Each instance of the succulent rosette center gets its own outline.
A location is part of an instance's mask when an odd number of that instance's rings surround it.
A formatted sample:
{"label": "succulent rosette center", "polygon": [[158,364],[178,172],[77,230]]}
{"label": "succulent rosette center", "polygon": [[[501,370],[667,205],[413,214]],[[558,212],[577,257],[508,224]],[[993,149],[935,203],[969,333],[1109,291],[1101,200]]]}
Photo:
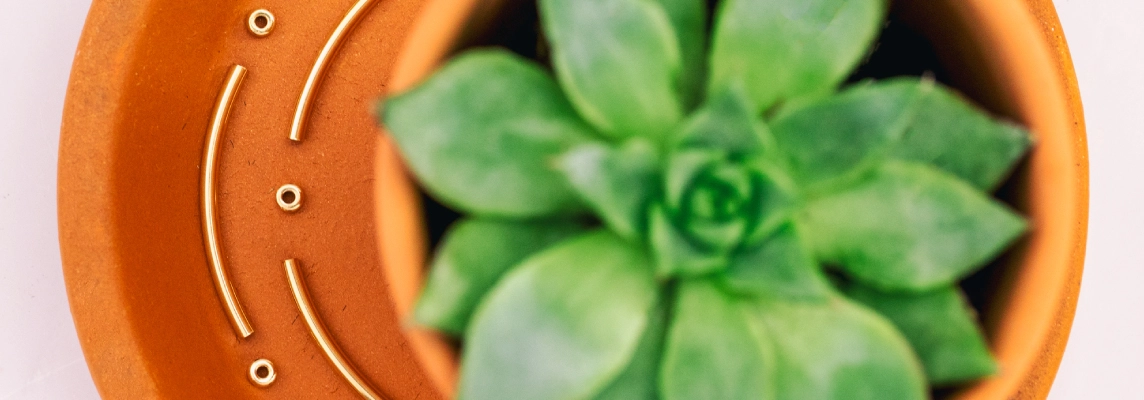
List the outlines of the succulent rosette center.
{"label": "succulent rosette center", "polygon": [[715,249],[728,249],[734,247],[743,238],[759,211],[758,194],[752,172],[738,165],[713,165],[705,168],[690,177],[681,193],[671,193],[667,200],[667,213],[674,226],[690,239]]}
{"label": "succulent rosette center", "polygon": [[652,204],[649,211],[649,239],[657,260],[657,271],[660,276],[671,275],[696,276],[726,269],[729,255],[736,250],[757,241],[768,228],[773,228],[773,221],[766,221],[765,217],[775,211],[776,201],[785,196],[765,173],[745,160],[729,157],[725,152],[712,149],[687,149],[670,156],[664,180],[662,201]]}

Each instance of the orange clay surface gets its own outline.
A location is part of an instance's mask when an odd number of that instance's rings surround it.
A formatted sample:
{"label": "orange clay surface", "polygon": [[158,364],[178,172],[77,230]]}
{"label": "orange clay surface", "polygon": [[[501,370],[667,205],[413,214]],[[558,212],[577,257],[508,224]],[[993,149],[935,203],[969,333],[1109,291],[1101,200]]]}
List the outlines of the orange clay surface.
{"label": "orange clay surface", "polygon": [[[287,140],[294,107],[312,63],[336,25],[356,0],[191,2],[180,0],[96,0],[92,5],[74,62],[62,126],[58,183],[61,250],[70,303],[85,356],[101,396],[110,399],[360,398],[324,358],[299,316],[287,282],[283,260],[297,258],[317,310],[351,362],[382,393],[395,399],[442,398],[418,363],[398,317],[377,256],[373,193],[374,150],[380,137],[371,113],[372,103],[385,88],[396,55],[423,0],[384,0],[370,10],[335,58],[318,93],[303,143]],[[250,69],[222,135],[218,180],[221,243],[233,283],[255,331],[249,339],[238,339],[228,322],[212,283],[200,228],[199,171],[211,110],[229,67],[236,62]],[[273,361],[278,379],[267,389],[248,383],[247,369],[259,357]],[[292,214],[281,211],[275,201],[275,189],[290,182],[303,188],[302,209]],[[260,39],[247,31],[247,16],[262,7],[277,16],[271,35]]]}

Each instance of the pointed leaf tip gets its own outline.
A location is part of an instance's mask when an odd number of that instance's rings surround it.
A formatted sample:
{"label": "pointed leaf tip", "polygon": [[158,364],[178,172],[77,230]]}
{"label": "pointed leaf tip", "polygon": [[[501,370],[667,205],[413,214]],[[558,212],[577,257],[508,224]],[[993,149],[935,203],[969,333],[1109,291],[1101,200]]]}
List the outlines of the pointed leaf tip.
{"label": "pointed leaf tip", "polygon": [[541,0],[539,4],[543,26],[552,47],[554,69],[568,97],[582,116],[604,134],[613,139],[641,136],[661,141],[682,117],[683,110],[677,85],[681,66],[680,49],[668,16],[661,4],[651,1],[611,0]]}
{"label": "pointed leaf tip", "polygon": [[524,218],[572,213],[581,210],[582,206],[569,184],[550,164],[550,159],[576,145],[592,140],[593,132],[575,113],[554,81],[538,66],[517,56],[498,50],[476,50],[459,55],[417,88],[386,100],[385,123],[411,169],[430,193],[448,205],[471,213],[505,217]]}
{"label": "pointed leaf tip", "polygon": [[474,400],[586,398],[598,392],[621,373],[635,353],[658,295],[650,261],[642,248],[632,245],[607,231],[598,231],[573,238],[529,258],[502,279],[478,308],[467,332],[458,391],[458,398]]}
{"label": "pointed leaf tip", "polygon": [[887,0],[723,0],[716,12],[710,54],[711,76],[707,94],[718,92],[734,79],[742,79],[761,113],[778,101],[800,96],[829,92],[847,76],[865,54],[878,33],[887,9]]}
{"label": "pointed leaf tip", "polygon": [[813,201],[807,205],[800,219],[819,258],[826,262],[839,265],[851,276],[867,284],[886,290],[923,291],[949,284],[968,275],[996,256],[1025,231],[1026,222],[1007,207],[953,176],[926,165],[900,162],[888,162],[877,169],[866,179],[849,188]]}

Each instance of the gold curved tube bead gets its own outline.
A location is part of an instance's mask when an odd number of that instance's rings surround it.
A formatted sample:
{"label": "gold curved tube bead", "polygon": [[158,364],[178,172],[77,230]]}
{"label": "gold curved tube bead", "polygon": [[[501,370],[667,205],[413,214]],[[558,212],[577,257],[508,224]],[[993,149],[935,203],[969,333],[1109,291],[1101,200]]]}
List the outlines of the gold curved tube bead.
{"label": "gold curved tube bead", "polygon": [[367,10],[375,4],[377,0],[359,0],[347,13],[333,32],[319,54],[303,87],[294,115],[289,139],[299,143],[302,139],[302,132],[309,116],[309,111],[316,89],[324,75],[326,69],[333,57],[344,41],[345,37],[356,25]]}
{"label": "gold curved tube bead", "polygon": [[238,299],[224,264],[219,241],[216,190],[216,173],[220,140],[237,93],[246,74],[246,68],[240,65],[233,65],[230,69],[225,83],[218,96],[209,126],[208,138],[205,143],[201,168],[200,204],[204,241],[216,288],[219,297],[237,334],[244,338],[248,337],[253,333],[253,329]]}
{"label": "gold curved tube bead", "polygon": [[337,345],[332,339],[324,325],[315,312],[312,305],[308,291],[295,260],[291,259],[283,261],[292,293],[298,308],[313,338],[317,343],[329,361],[350,385],[364,398],[372,400],[381,400],[386,398],[377,393],[361,376],[349,361],[345,357]]}

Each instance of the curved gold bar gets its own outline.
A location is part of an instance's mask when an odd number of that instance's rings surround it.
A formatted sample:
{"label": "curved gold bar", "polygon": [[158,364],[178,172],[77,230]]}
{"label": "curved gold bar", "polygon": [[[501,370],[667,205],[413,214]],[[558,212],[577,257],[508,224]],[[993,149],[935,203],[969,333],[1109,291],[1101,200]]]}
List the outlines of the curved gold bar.
{"label": "curved gold bar", "polygon": [[335,29],[317,57],[303,88],[296,108],[289,137],[293,141],[298,142],[302,141],[302,131],[309,115],[309,109],[318,86],[335,52],[340,48],[344,39],[360,20],[367,10],[375,4],[377,0],[359,0],[347,13]]}
{"label": "curved gold bar", "polygon": [[377,393],[360,375],[350,362],[346,360],[338,346],[330,337],[329,333],[313,309],[309,294],[295,260],[284,260],[284,264],[291,289],[299,310],[309,329],[311,334],[330,362],[350,385],[364,398],[372,400],[381,400],[386,398]]}
{"label": "curved gold bar", "polygon": [[220,139],[237,92],[246,74],[246,68],[240,65],[235,65],[230,68],[226,82],[220,92],[213,110],[201,166],[201,208],[203,235],[218,295],[226,310],[233,328],[243,339],[253,334],[253,329],[244,312],[231,283],[224,264],[219,242],[216,206],[216,174]]}

